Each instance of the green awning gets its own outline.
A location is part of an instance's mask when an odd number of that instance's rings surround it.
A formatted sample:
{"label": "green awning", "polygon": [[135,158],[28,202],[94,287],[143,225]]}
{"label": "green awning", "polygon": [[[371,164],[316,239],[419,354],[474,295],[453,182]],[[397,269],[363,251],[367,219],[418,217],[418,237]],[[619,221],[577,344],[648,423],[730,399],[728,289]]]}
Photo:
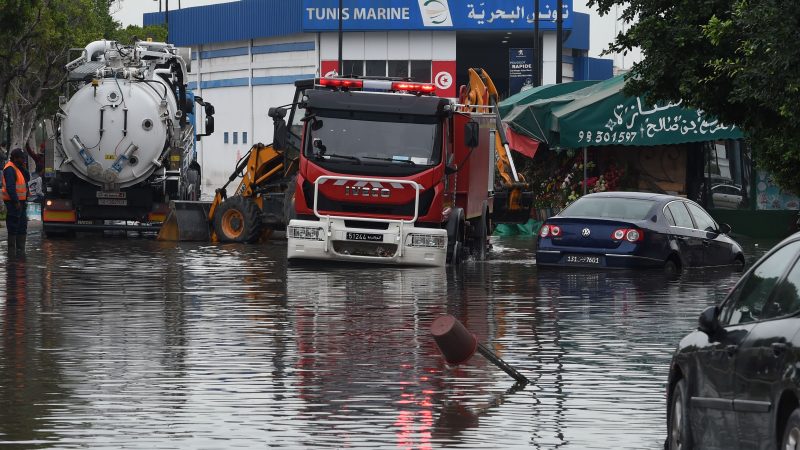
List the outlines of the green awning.
{"label": "green awning", "polygon": [[684,108],[677,104],[654,106],[647,105],[641,97],[632,97],[622,94],[625,78],[622,75],[551,98],[543,98],[527,104],[514,106],[503,118],[514,130],[530,136],[553,147],[574,148],[593,146],[625,145],[630,146],[647,146],[709,141],[723,139],[738,139],[743,137],[741,130],[734,126],[725,125],[695,109]]}
{"label": "green awning", "polygon": [[592,85],[598,83],[598,81],[577,81],[577,82],[547,85],[535,87],[518,93],[504,100],[499,103],[499,109],[501,116],[505,116],[509,112],[515,107],[527,105],[541,99],[563,95]]}

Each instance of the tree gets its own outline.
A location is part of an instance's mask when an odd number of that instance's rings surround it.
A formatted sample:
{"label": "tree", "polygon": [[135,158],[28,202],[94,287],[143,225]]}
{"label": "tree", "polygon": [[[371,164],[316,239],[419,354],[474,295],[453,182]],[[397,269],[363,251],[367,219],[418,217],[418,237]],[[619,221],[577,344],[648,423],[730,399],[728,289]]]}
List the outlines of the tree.
{"label": "tree", "polygon": [[[163,26],[139,27],[131,26],[124,29],[109,15],[109,0],[10,0],[5,5],[16,3],[18,7],[9,9],[22,22],[15,24],[17,36],[12,36],[12,42],[0,49],[0,107],[7,112],[12,123],[10,147],[22,147],[28,142],[36,124],[55,113],[58,107],[58,99],[67,76],[64,66],[80,54],[69,50],[83,48],[90,42],[101,39],[117,40],[125,44],[132,43],[134,37],[161,39],[166,38],[166,30]],[[0,14],[4,10],[0,4]]]}
{"label": "tree", "polygon": [[794,69],[800,65],[800,51],[796,45],[797,25],[800,20],[800,2],[793,0],[589,0],[589,6],[598,8],[601,14],[606,14],[617,5],[624,8],[622,19],[632,24],[628,30],[618,34],[609,47],[609,52],[623,52],[640,47],[644,58],[633,66],[626,83],[626,91],[632,95],[643,95],[650,101],[683,101],[686,105],[703,110],[725,122],[739,125],[750,139],[759,166],[769,171],[784,189],[800,194],[800,96],[800,73]]}

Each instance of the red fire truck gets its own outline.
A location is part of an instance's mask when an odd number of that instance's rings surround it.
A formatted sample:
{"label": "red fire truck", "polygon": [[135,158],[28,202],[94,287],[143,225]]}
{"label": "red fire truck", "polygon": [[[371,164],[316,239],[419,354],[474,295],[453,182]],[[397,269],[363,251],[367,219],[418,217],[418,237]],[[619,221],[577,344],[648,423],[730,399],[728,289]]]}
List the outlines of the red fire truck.
{"label": "red fire truck", "polygon": [[[275,146],[286,147],[286,138],[298,140],[299,166],[292,190],[294,206],[287,228],[288,259],[334,260],[405,265],[439,266],[458,262],[470,255],[480,260],[485,257],[496,207],[523,222],[530,216],[531,197],[510,192],[527,186],[516,170],[496,110],[496,91],[488,76],[478,69],[469,73],[482,88],[473,87],[461,93],[464,104],[434,95],[435,85],[390,79],[324,78],[314,80],[312,86],[297,85],[300,96],[289,118],[289,133],[276,134]],[[277,122],[287,113],[274,108],[269,113]],[[499,167],[501,176],[495,181],[495,167]],[[510,186],[502,180],[513,180]]]}

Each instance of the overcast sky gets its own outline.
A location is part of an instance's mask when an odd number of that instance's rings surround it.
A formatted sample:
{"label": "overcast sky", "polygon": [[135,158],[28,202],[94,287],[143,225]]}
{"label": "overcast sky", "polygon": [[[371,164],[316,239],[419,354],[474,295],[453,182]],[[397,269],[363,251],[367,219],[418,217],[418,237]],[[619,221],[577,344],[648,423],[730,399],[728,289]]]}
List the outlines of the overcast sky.
{"label": "overcast sky", "polygon": [[[616,21],[616,11],[611,15],[602,18],[594,11],[590,10],[582,0],[575,0],[574,10],[592,14],[591,22],[590,56],[599,56],[602,51],[606,49],[616,32],[621,30],[621,23]],[[117,4],[112,7],[113,16],[124,25],[142,25],[143,14],[149,12],[158,12],[160,2],[164,8],[168,0],[117,0]],[[171,0],[170,9],[177,9],[179,5],[184,8],[225,2],[227,0]],[[639,58],[638,51],[636,54],[627,56],[615,55],[614,58],[616,67],[627,69]],[[612,56],[604,56],[609,59]]]}

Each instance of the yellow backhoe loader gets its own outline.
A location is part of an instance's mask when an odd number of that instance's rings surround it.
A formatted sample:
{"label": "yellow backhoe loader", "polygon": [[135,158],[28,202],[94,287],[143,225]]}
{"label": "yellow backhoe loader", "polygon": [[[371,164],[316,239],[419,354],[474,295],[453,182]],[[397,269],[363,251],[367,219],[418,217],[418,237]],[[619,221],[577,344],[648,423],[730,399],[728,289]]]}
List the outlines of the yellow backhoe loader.
{"label": "yellow backhoe loader", "polygon": [[[268,114],[274,121],[274,143],[270,145],[256,144],[242,157],[225,185],[216,190],[214,199],[210,202],[194,201],[174,201],[170,203],[170,211],[159,232],[158,239],[168,241],[256,242],[269,237],[273,230],[283,228],[293,216],[294,177],[298,169],[299,135],[287,129],[285,118],[289,112],[289,124],[293,123],[297,105],[305,89],[314,85],[310,79],[309,87],[298,81],[294,100],[289,111],[283,107],[270,108]],[[228,186],[241,177],[239,185],[230,196],[227,192]],[[278,142],[286,142],[286,148],[279,148]]]}

